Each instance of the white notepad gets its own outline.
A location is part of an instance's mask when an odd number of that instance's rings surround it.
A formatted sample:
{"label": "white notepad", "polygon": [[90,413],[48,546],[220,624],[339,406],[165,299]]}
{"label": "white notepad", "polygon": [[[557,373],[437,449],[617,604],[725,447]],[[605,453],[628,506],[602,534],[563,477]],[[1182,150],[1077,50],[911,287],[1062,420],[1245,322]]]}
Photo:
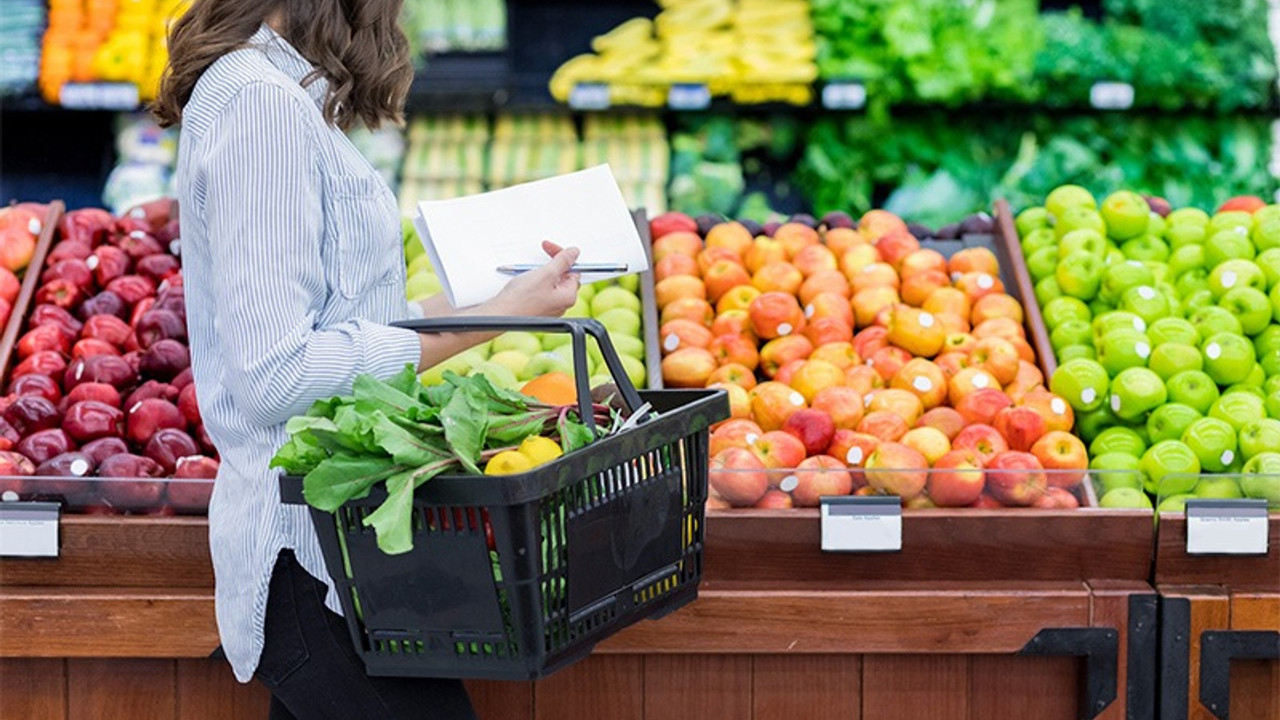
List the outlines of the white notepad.
{"label": "white notepad", "polygon": [[452,307],[470,307],[494,297],[512,277],[497,271],[498,266],[518,264],[545,264],[549,259],[540,247],[543,240],[580,249],[579,263],[615,263],[627,265],[626,273],[592,273],[581,276],[583,284],[648,270],[648,260],[642,241],[616,180],[607,164],[592,168],[490,192],[448,200],[419,202],[415,225]]}

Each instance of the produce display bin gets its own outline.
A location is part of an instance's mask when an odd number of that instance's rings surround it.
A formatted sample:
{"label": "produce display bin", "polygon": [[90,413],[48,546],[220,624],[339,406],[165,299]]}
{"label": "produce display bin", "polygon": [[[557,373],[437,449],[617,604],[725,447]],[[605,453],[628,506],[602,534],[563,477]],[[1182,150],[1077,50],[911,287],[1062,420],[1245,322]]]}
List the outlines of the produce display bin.
{"label": "produce display bin", "polygon": [[[660,617],[694,600],[701,579],[708,427],[729,415],[723,391],[672,391],[637,394],[628,381],[602,325],[592,320],[478,318],[411,321],[401,325],[424,333],[478,328],[571,332],[581,415],[591,425],[585,365],[586,335],[595,337],[625,402],[634,412],[647,403],[660,414],[519,476],[437,476],[414,493],[414,549],[402,555],[385,555],[362,522],[387,496],[384,488],[375,489],[368,498],[349,501],[334,514],[312,508],[312,517],[355,644],[370,674],[511,679],[542,678],[585,657],[597,642],[642,619]],[[302,503],[302,477],[281,478],[281,497],[285,503]]]}
{"label": "produce display bin", "polygon": [[653,267],[651,239],[647,214],[644,209],[636,209],[632,213],[645,252],[649,262],[649,269],[640,274],[640,291],[643,340],[645,344],[645,357],[646,385],[648,389],[657,390],[663,389],[658,316],[656,305],[655,282]]}
{"label": "produce display bin", "polygon": [[0,336],[0,377],[7,377],[9,366],[15,345],[25,322],[27,312],[40,280],[40,273],[43,269],[45,259],[53,242],[58,223],[65,209],[64,204],[58,199],[49,204],[30,263],[21,278],[22,282],[18,296],[11,308],[9,317]]}

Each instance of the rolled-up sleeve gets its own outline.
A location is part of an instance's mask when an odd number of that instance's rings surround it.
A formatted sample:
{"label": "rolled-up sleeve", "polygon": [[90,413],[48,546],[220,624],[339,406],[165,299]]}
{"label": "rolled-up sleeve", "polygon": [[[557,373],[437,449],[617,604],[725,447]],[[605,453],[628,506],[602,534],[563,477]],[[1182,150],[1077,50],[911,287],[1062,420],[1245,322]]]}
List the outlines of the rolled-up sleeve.
{"label": "rolled-up sleeve", "polygon": [[340,323],[317,326],[328,291],[322,246],[324,240],[323,181],[319,165],[317,139],[304,119],[302,102],[284,88],[264,82],[244,86],[222,111],[218,132],[205,150],[205,211],[216,313],[215,330],[225,367],[227,387],[244,413],[257,424],[275,425],[303,412],[316,400],[349,391],[356,375],[365,372],[384,378],[421,359],[417,333],[357,318]]}

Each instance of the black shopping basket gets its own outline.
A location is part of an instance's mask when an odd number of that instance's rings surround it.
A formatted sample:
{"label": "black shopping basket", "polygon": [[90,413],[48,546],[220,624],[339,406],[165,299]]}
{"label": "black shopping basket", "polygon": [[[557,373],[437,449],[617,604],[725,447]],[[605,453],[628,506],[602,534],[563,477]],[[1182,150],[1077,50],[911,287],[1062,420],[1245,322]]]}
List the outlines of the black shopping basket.
{"label": "black shopping basket", "polygon": [[[643,618],[659,618],[694,600],[702,574],[704,509],[707,493],[708,427],[729,415],[724,391],[699,390],[635,392],[601,324],[593,320],[484,318],[414,320],[399,325],[421,332],[480,330],[558,331],[571,333],[579,401],[584,422],[591,423],[586,366],[586,335],[594,336],[625,403],[634,411],[647,403],[658,415],[523,474],[503,476],[438,476],[415,492],[412,551],[390,556],[378,549],[374,532],[361,523],[387,496],[381,485],[365,498],[348,502],[334,514],[311,508],[313,522],[355,645],[371,675],[529,680],[544,677],[587,656],[596,643]],[[303,505],[301,476],[284,476],[280,482],[282,502]]]}

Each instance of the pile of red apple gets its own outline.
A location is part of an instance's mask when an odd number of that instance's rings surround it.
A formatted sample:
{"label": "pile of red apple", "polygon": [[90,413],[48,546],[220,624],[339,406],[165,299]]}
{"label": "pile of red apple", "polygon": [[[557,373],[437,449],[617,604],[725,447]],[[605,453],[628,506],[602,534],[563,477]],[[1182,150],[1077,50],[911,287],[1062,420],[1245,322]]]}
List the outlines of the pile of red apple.
{"label": "pile of red apple", "polygon": [[18,276],[29,264],[33,256],[49,206],[35,203],[23,203],[0,208],[0,327],[7,325],[11,315],[13,305],[20,291],[20,281]]}
{"label": "pile of red apple", "polygon": [[1025,335],[1021,303],[1004,291],[995,254],[982,246],[962,249],[948,258],[921,245],[899,217],[874,209],[855,223],[847,214],[833,213],[818,222],[805,216],[765,230],[757,237],[741,222],[723,222],[700,233],[696,221],[675,212],[651,221],[664,384],[668,387],[718,387],[728,391],[733,418],[714,428],[710,439],[712,507],[815,507],[823,495],[897,494],[908,507],[1076,507],[1088,460],[1084,445],[1071,432],[1075,418],[1069,404],[1047,390]]}
{"label": "pile of red apple", "polygon": [[15,492],[21,497],[58,497],[74,509],[94,511],[205,512],[212,486],[207,482],[166,482],[125,480],[131,478],[211,479],[217,475],[217,453],[203,428],[191,376],[176,220],[169,219],[171,202],[161,201],[139,207],[118,218],[99,208],[68,211],[59,222],[57,239],[44,265],[25,332],[16,343],[5,397],[0,398],[0,492]]}

